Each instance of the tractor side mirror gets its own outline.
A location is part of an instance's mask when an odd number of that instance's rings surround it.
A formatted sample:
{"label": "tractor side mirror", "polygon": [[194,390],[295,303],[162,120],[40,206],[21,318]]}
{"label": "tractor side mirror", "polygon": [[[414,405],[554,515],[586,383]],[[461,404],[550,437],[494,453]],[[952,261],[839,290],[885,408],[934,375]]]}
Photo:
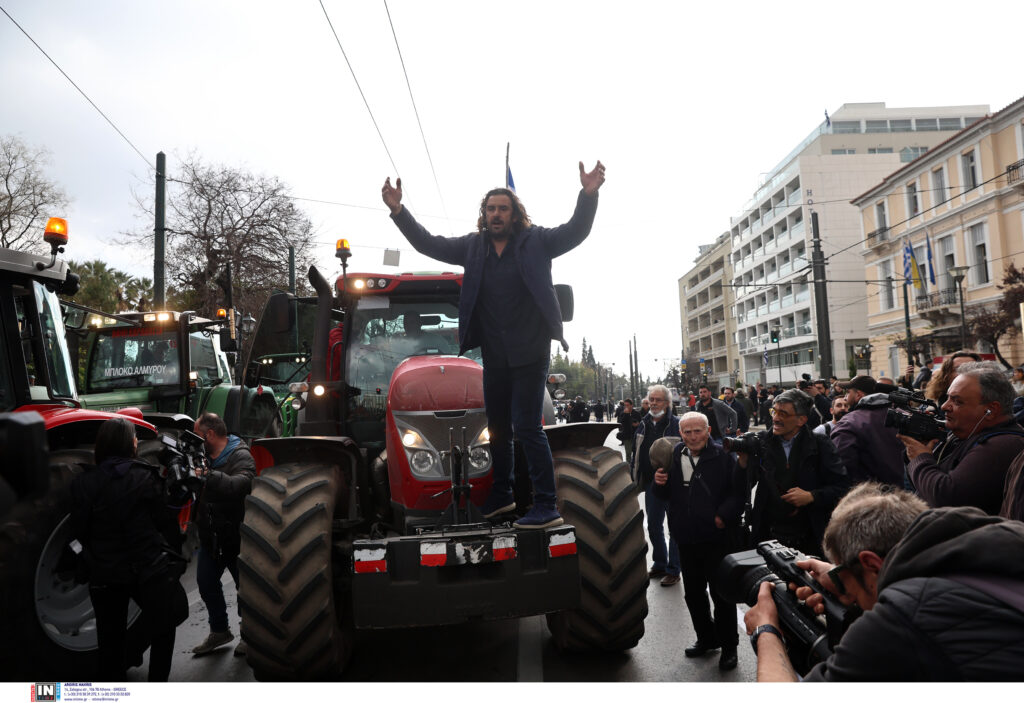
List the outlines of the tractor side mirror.
{"label": "tractor side mirror", "polygon": [[265,323],[268,330],[260,330],[264,333],[268,332],[272,334],[284,334],[289,332],[295,327],[296,317],[295,305],[291,295],[284,293],[276,293],[270,297],[265,307],[261,320],[261,329]]}
{"label": "tractor side mirror", "polygon": [[561,314],[561,318],[563,322],[567,322],[572,321],[574,313],[574,300],[572,286],[565,284],[555,284],[554,287]]}

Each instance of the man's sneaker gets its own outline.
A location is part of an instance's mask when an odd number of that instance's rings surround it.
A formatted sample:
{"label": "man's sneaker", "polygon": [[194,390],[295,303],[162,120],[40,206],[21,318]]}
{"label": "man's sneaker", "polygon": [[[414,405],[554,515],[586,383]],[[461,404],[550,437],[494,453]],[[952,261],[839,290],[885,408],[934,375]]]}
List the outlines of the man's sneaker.
{"label": "man's sneaker", "polygon": [[228,630],[223,632],[211,632],[203,642],[195,647],[192,651],[194,655],[203,655],[209,653],[218,648],[228,643],[234,639],[233,634]]}
{"label": "man's sneaker", "polygon": [[233,654],[237,657],[243,657],[247,655],[247,645],[245,641],[240,641],[238,645],[235,648]]}
{"label": "man's sneaker", "polygon": [[484,518],[489,519],[515,510],[516,506],[512,495],[500,495],[492,491],[481,508],[481,512]]}
{"label": "man's sneaker", "polygon": [[530,509],[525,516],[521,518],[514,523],[514,527],[525,529],[542,529],[562,525],[564,521],[555,508],[546,506],[539,506],[535,504]]}

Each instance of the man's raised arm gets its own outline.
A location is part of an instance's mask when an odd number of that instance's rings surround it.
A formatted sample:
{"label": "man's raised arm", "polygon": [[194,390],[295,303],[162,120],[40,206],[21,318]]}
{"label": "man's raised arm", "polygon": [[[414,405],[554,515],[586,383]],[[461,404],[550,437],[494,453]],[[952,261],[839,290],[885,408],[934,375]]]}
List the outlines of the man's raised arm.
{"label": "man's raised arm", "polygon": [[474,235],[460,237],[443,237],[430,234],[401,204],[402,194],[402,178],[396,178],[396,185],[392,187],[389,176],[382,187],[382,199],[391,211],[391,217],[403,235],[419,253],[452,265],[464,266],[469,239]]}

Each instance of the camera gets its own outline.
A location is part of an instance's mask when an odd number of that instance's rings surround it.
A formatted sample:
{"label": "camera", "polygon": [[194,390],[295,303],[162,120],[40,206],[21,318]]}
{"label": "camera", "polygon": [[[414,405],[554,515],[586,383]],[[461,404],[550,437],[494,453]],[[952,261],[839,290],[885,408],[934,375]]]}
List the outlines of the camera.
{"label": "camera", "polygon": [[[803,675],[817,663],[827,658],[847,628],[859,614],[859,610],[845,606],[813,579],[808,573],[796,566],[794,562],[806,560],[807,556],[774,540],[759,543],[756,549],[727,555],[720,564],[716,576],[714,586],[721,596],[732,602],[752,605],[756,603],[761,583],[768,582],[773,585],[773,598],[786,639],[788,653],[795,670]],[[810,587],[824,597],[825,612],[823,616],[816,614],[787,587],[789,582]]]}
{"label": "camera", "polygon": [[891,407],[887,411],[883,426],[894,428],[898,433],[926,443],[935,439],[944,439],[947,435],[947,430],[944,422],[936,417],[938,407],[936,403],[922,394],[904,389],[898,389],[888,394]]}
{"label": "camera", "polygon": [[735,437],[722,437],[722,443],[723,451],[743,453],[753,456],[760,456],[762,445],[758,432],[751,431]]}
{"label": "camera", "polygon": [[162,446],[159,457],[160,469],[160,476],[166,483],[168,492],[172,500],[184,504],[193,498],[195,493],[204,480],[198,470],[206,468],[206,458],[203,440],[199,435],[187,430],[182,432],[176,437],[170,434],[160,434],[159,439]]}

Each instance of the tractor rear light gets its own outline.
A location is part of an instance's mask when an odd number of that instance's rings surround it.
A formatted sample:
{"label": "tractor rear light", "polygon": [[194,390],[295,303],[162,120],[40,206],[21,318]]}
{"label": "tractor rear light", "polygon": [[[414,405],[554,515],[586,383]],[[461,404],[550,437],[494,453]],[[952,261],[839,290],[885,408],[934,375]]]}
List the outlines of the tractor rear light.
{"label": "tractor rear light", "polygon": [[355,547],[353,554],[353,571],[358,574],[367,573],[387,573],[386,545],[382,544],[366,544],[368,545]]}
{"label": "tractor rear light", "polygon": [[563,532],[553,532],[549,533],[548,551],[550,557],[554,558],[573,555],[577,553],[577,550],[574,530],[570,530]]}
{"label": "tractor rear light", "polygon": [[448,542],[422,542],[420,546],[420,562],[421,566],[433,567],[444,566],[447,562],[447,558]]}

